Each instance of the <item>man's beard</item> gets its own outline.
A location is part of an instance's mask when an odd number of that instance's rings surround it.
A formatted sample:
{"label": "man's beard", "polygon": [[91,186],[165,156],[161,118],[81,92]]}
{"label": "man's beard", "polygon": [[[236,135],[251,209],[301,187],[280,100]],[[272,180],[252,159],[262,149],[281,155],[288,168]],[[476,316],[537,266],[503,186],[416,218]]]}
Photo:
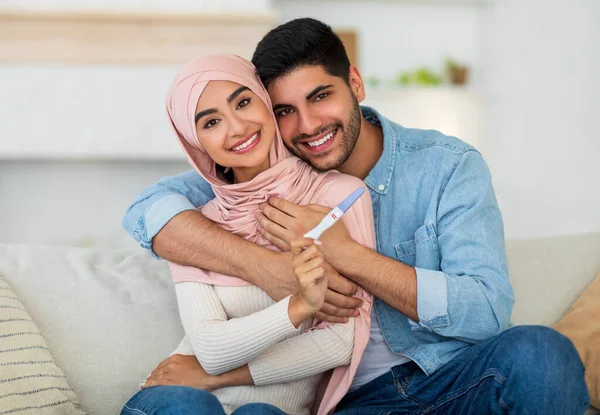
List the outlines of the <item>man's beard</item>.
{"label": "man's beard", "polygon": [[[325,171],[337,168],[347,161],[353,151],[360,134],[361,124],[361,112],[359,103],[354,94],[350,93],[353,104],[348,117],[348,121],[344,125],[341,123],[333,123],[323,127],[316,131],[311,135],[302,134],[297,136],[292,140],[293,146],[290,150],[293,154],[311,164],[316,170]],[[304,151],[299,151],[298,147],[305,144],[299,144],[299,140],[304,140],[311,137],[315,137],[328,131],[332,131],[337,129],[338,139],[341,139],[339,146],[341,150],[339,155],[334,161],[330,162],[326,165],[316,165],[315,162],[319,162],[320,156],[311,157]]]}

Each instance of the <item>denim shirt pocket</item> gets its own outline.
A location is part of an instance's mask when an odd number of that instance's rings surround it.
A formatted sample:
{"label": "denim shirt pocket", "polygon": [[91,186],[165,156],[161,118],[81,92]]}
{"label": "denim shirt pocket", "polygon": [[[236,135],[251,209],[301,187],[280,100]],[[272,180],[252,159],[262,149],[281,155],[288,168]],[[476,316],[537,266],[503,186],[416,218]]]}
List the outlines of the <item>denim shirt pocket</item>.
{"label": "denim shirt pocket", "polygon": [[400,261],[405,264],[410,266],[414,266],[415,262],[416,250],[416,244],[414,239],[412,240],[406,241],[395,245],[396,257]]}
{"label": "denim shirt pocket", "polygon": [[395,245],[396,259],[410,266],[433,270],[439,270],[440,266],[440,257],[436,231],[434,225],[431,223],[422,226],[415,231],[414,235],[414,239],[400,243]]}
{"label": "denim shirt pocket", "polygon": [[440,270],[440,256],[436,230],[433,223],[429,223],[417,229],[415,233],[415,261],[413,266],[415,267],[432,270]]}

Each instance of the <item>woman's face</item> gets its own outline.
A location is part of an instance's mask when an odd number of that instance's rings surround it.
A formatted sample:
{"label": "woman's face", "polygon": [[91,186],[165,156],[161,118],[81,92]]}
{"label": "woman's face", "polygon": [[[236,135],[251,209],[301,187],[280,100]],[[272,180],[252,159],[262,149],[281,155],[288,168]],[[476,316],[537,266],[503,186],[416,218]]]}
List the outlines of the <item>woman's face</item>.
{"label": "woman's face", "polygon": [[197,104],[196,111],[196,128],[198,140],[212,159],[218,164],[233,169],[236,182],[248,181],[269,167],[269,151],[275,135],[275,123],[264,102],[248,88],[231,81],[211,81],[205,88]]}

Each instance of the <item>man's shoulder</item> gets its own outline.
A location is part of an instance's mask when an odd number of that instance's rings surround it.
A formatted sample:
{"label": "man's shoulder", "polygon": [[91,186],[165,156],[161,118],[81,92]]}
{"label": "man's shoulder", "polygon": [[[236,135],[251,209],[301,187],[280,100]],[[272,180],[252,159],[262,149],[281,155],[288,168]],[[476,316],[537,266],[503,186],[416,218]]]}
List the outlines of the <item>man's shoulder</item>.
{"label": "man's shoulder", "polygon": [[408,128],[395,124],[396,135],[397,137],[396,144],[398,150],[406,152],[421,152],[446,153],[449,155],[461,155],[470,151],[477,151],[474,147],[456,137],[446,135],[439,131],[435,130],[431,130]]}
{"label": "man's shoulder", "polygon": [[396,161],[399,163],[417,163],[432,173],[436,171],[445,171],[452,172],[468,153],[470,157],[482,158],[480,152],[469,144],[456,137],[443,134],[442,132],[435,130],[430,130],[410,128],[406,128],[396,124],[395,126],[396,138],[395,142],[396,150]]}
{"label": "man's shoulder", "polygon": [[442,157],[453,159],[459,158],[464,154],[468,152],[478,152],[474,147],[456,137],[447,135],[437,130],[428,129],[408,128],[386,118],[369,107],[366,114],[376,115],[384,131],[385,139],[392,140],[397,154],[407,156],[411,154],[426,157],[431,157],[435,158]]}

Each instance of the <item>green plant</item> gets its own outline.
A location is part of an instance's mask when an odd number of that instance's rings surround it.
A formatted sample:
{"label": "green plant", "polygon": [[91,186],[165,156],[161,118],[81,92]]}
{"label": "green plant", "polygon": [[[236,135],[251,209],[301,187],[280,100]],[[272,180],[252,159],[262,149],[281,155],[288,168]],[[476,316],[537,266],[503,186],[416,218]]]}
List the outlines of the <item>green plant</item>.
{"label": "green plant", "polygon": [[439,85],[443,83],[443,77],[439,74],[426,67],[420,67],[412,71],[405,71],[400,73],[397,78],[397,82],[402,85],[409,86],[409,85],[422,86],[435,86]]}

